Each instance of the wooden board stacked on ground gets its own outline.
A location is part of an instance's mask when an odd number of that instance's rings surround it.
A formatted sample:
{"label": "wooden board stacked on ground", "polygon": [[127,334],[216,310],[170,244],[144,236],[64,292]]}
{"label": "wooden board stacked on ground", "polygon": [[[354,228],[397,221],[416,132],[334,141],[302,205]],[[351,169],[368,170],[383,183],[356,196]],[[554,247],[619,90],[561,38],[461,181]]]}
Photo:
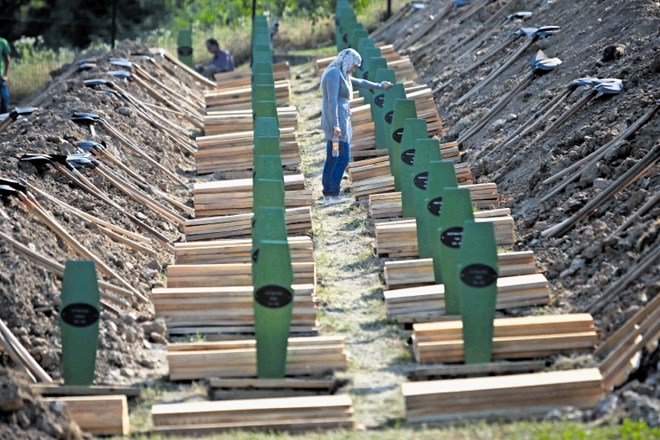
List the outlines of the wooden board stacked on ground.
{"label": "wooden board stacked on ground", "polygon": [[651,354],[659,348],[657,342],[660,337],[660,295],[656,295],[653,299],[637,312],[610,336],[597,350],[595,354],[603,359],[598,366],[604,376],[604,380],[607,390],[624,383],[631,371],[635,370],[637,364],[635,360],[644,348]]}
{"label": "wooden board stacked on ground", "polygon": [[[252,239],[230,239],[207,241],[201,241],[181,243],[175,243],[175,264],[212,264],[235,263],[246,263],[251,262]],[[290,250],[292,262],[313,262],[313,243],[311,238],[307,236],[299,236],[297,237],[288,237],[288,242]]]}
{"label": "wooden board stacked on ground", "polygon": [[[254,179],[236,179],[194,183],[193,194],[196,218],[212,216],[238,214],[251,212],[253,207],[252,188]],[[284,175],[285,207],[289,208],[311,206],[312,202],[312,193],[310,189],[305,189],[304,174]]]}
{"label": "wooden board stacked on ground", "polygon": [[[252,71],[235,71],[217,73],[214,75],[218,90],[233,88],[251,86]],[[289,63],[285,61],[286,62],[275,63],[272,65],[273,69],[273,76],[275,81],[290,80],[290,70]]]}
{"label": "wooden board stacked on ground", "polygon": [[[167,275],[168,287],[225,287],[248,286],[252,286],[252,276],[251,269],[252,263],[234,263],[230,264],[187,264],[183,265],[177,264],[168,266],[167,271]],[[315,263],[313,262],[296,262],[292,263],[293,275],[293,280],[294,284],[315,284],[316,280],[315,275]]]}
{"label": "wooden board stacked on ground", "polygon": [[[379,156],[387,155],[388,149],[375,145],[375,127],[372,117],[370,107],[360,98],[351,101],[353,136],[351,140],[351,154],[353,158]],[[442,134],[443,130],[442,124],[436,109],[431,90],[425,87],[421,88],[419,86],[408,88],[406,96],[409,99],[414,99],[416,104],[417,117],[426,120],[427,124],[427,130],[429,137],[431,137]],[[457,147],[452,153],[455,157],[458,153]]]}
{"label": "wooden board stacked on ground", "polygon": [[289,397],[265,399],[251,399],[224,401],[191,402],[183,403],[154,405],[151,410],[154,427],[154,432],[163,434],[196,435],[219,431],[243,429],[283,430],[292,431],[336,429],[354,429],[352,402],[347,395],[337,395],[335,396]]}
{"label": "wooden board stacked on ground", "polygon": [[[252,110],[235,110],[231,111],[213,111],[204,116],[204,132],[205,136],[224,134],[239,132],[254,131],[253,118]],[[295,130],[298,124],[298,114],[296,108],[292,106],[286,107],[278,107],[277,111],[279,126],[280,129],[284,129],[291,128]]]}
{"label": "wooden board stacked on ground", "polygon": [[603,390],[602,376],[597,368],[584,369],[490,377],[415,382],[402,384],[402,391],[405,400],[406,418],[409,422],[440,422],[481,418],[516,418],[542,415],[558,407],[569,406],[584,409],[593,407],[605,394]]}
{"label": "wooden board stacked on ground", "polygon": [[[206,333],[239,334],[254,334],[253,291],[252,286],[233,286],[229,287],[214,287],[154,288],[151,293],[156,315],[163,318],[166,322],[169,334],[201,334]],[[295,333],[316,333],[316,313],[314,293],[314,284],[299,285],[293,285],[294,299],[290,332]]]}
{"label": "wooden board stacked on ground", "polygon": [[[243,86],[226,89],[205,92],[204,97],[207,112],[216,111],[239,110],[251,109],[251,105],[252,87],[251,86]],[[277,106],[285,106],[289,104],[290,94],[290,84],[288,80],[283,81],[276,81],[274,84],[276,102]]]}
{"label": "wooden board stacked on ground", "polygon": [[84,432],[90,433],[96,435],[117,435],[124,436],[129,434],[130,430],[127,399],[125,395],[101,395],[99,396],[76,396],[49,398],[43,399],[47,402],[59,402],[64,403],[71,417]]}
{"label": "wooden board stacked on ground", "polygon": [[[353,193],[356,198],[362,198],[374,194],[380,194],[394,191],[394,179],[391,173],[388,156],[381,157],[363,160],[355,162],[349,164],[348,169],[352,189]],[[454,165],[458,184],[472,184],[472,174],[468,163],[459,163]]]}
{"label": "wooden board stacked on ground", "polygon": [[[444,291],[444,285],[440,284],[424,286],[393,290],[388,290],[383,293],[388,316],[392,317],[400,323],[426,322],[445,318]],[[544,275],[540,274],[523,275],[497,278],[497,294],[496,309],[503,309],[536,305],[545,305],[550,303],[550,290],[548,282]]]}
{"label": "wooden board stacked on ground", "polygon": [[[168,351],[167,356],[171,380],[191,380],[214,377],[256,377],[256,340],[247,340],[171,344],[167,346]],[[290,337],[288,346],[286,376],[320,376],[337,371],[344,371],[347,367],[347,362],[344,338],[336,336],[316,336],[314,337]]]}
{"label": "wooden board stacked on ground", "polygon": [[[253,166],[254,131],[242,131],[216,135],[197,137],[196,142],[199,149],[194,153],[197,174],[206,174],[221,171],[230,171],[251,170]],[[293,128],[280,128],[280,151],[283,166],[292,167],[300,167],[300,152]]]}
{"label": "wooden board stacked on ground", "polygon": [[209,395],[212,400],[252,399],[257,398],[274,398],[298,396],[330,395],[335,394],[338,389],[346,384],[346,380],[329,376],[325,378],[290,378],[276,379],[240,378],[236,379],[228,378],[210,378],[209,383]]}
{"label": "wooden board stacked on ground", "polygon": [[[390,261],[386,261],[384,265],[384,276],[387,289],[391,290],[424,285],[434,284],[433,262],[432,258]],[[520,251],[518,252],[506,252],[498,254],[498,263],[499,277],[504,277],[533,274],[538,272],[536,266],[536,260],[533,251]]]}
{"label": "wooden board stacked on ground", "polygon": [[[385,219],[402,218],[402,197],[400,192],[369,194],[368,204],[369,220],[376,221]],[[496,183],[482,183],[479,184],[460,185],[470,190],[470,194],[473,207],[480,209],[486,209],[498,207],[499,201],[499,195]]]}
{"label": "wooden board stacked on ground", "polygon": [[[416,221],[411,219],[387,222],[379,222],[375,223],[376,252],[380,256],[387,256],[391,258],[404,257],[418,257],[417,230]],[[499,245],[511,245],[514,241],[514,221],[512,217],[508,215],[490,217],[492,211],[476,211],[474,215],[476,222],[489,222],[493,224],[495,233],[496,243]]]}
{"label": "wooden board stacked on ground", "polygon": [[[251,237],[251,225],[252,213],[241,214],[217,216],[205,217],[186,221],[184,228],[187,241],[222,239],[230,237]],[[285,210],[285,217],[288,236],[304,234],[311,229],[311,207],[302,207],[300,208],[289,208]]]}
{"label": "wooden board stacked on ground", "polygon": [[[493,350],[493,360],[506,360],[545,357],[561,353],[593,350],[597,340],[597,335],[591,314],[573,314],[496,318],[494,319]],[[440,363],[455,363],[464,362],[462,324],[460,320],[413,324],[413,351],[416,361],[423,364]]]}

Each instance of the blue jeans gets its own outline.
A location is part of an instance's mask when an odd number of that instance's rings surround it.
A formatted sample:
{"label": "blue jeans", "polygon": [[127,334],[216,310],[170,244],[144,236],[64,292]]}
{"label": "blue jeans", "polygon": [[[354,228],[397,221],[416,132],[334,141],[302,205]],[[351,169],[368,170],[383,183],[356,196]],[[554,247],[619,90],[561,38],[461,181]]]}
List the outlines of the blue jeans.
{"label": "blue jeans", "polygon": [[8,89],[5,82],[4,81],[0,79],[0,113],[7,113],[9,110],[9,94]]}
{"label": "blue jeans", "polygon": [[326,146],[326,159],[323,171],[322,179],[323,191],[323,196],[338,196],[340,192],[340,185],[345,170],[349,162],[350,152],[350,143],[339,141],[339,157],[332,157],[332,141],[327,139]]}

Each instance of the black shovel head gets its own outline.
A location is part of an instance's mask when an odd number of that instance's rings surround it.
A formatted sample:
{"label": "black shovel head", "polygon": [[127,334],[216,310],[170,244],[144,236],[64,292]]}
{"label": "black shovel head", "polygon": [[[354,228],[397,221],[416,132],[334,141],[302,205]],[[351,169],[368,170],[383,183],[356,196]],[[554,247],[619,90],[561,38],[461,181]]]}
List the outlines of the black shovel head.
{"label": "black shovel head", "polygon": [[515,13],[514,13],[507,16],[507,20],[522,19],[528,18],[532,16],[532,12],[524,11],[520,11]]}
{"label": "black shovel head", "polygon": [[12,111],[15,111],[17,115],[22,116],[31,114],[37,110],[37,108],[33,107],[17,107]]}
{"label": "black shovel head", "polygon": [[598,78],[592,77],[585,77],[581,78],[578,78],[572,82],[578,86],[594,86],[600,83],[601,79],[600,81]]}
{"label": "black shovel head", "polygon": [[76,123],[81,124],[91,125],[100,120],[101,118],[97,114],[84,112],[74,112],[70,119],[72,121]]}
{"label": "black shovel head", "polygon": [[111,65],[122,67],[129,68],[129,69],[133,67],[133,63],[129,60],[124,58],[113,58],[109,61]]}
{"label": "black shovel head", "polygon": [[472,0],[453,0],[453,4],[457,6],[462,6],[471,3]]}
{"label": "black shovel head", "polygon": [[517,31],[513,35],[530,37],[535,35],[538,30],[538,28],[526,27],[528,28],[521,28]]}
{"label": "black shovel head", "polygon": [[48,154],[25,154],[19,158],[19,162],[29,163],[35,167],[40,174],[42,174],[46,171],[53,160],[52,156]]}
{"label": "black shovel head", "polygon": [[128,79],[132,76],[131,72],[127,71],[108,71],[107,74],[114,77],[121,79]]}
{"label": "black shovel head", "polygon": [[96,68],[98,66],[94,63],[89,62],[86,62],[78,64],[78,71],[86,71],[91,70]]}
{"label": "black shovel head", "polygon": [[83,141],[76,141],[75,144],[77,148],[85,152],[87,152],[91,151],[95,149],[103,150],[104,146],[103,145],[92,141],[87,140]]}
{"label": "black shovel head", "polygon": [[94,78],[96,79],[92,79],[84,80],[83,84],[87,87],[106,86],[112,86],[112,82],[104,79]]}
{"label": "black shovel head", "polygon": [[99,165],[92,158],[88,153],[80,153],[78,154],[71,154],[66,157],[66,161],[69,166],[77,169],[85,167],[94,168]]}
{"label": "black shovel head", "polygon": [[534,36],[539,37],[546,37],[554,34],[558,32],[559,32],[560,28],[559,26],[542,26],[535,32]]}
{"label": "black shovel head", "polygon": [[558,58],[547,58],[540,60],[532,65],[533,70],[538,74],[542,74],[551,71],[561,64],[563,62]]}
{"label": "black shovel head", "polygon": [[4,178],[0,178],[0,186],[3,192],[7,192],[8,195],[16,195],[20,192],[25,193],[27,192],[27,186],[20,181],[13,179]]}

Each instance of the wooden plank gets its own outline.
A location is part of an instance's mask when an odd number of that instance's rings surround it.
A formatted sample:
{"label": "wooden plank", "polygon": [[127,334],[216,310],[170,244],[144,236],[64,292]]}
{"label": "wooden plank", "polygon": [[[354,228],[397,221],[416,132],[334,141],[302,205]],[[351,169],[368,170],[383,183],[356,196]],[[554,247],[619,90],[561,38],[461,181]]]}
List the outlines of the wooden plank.
{"label": "wooden plank", "polygon": [[586,369],[522,374],[502,376],[415,382],[402,384],[402,391],[405,400],[407,420],[411,422],[436,421],[444,421],[473,416],[482,417],[496,416],[506,408],[510,414],[532,409],[543,410],[547,407],[568,405],[584,408],[593,406],[604,395],[602,374],[595,368]]}
{"label": "wooden plank", "polygon": [[96,396],[119,395],[124,395],[128,397],[139,397],[141,389],[136,387],[124,386],[102,386],[100,385],[86,386],[36,383],[38,384],[30,384],[30,388],[35,392],[43,396]]}
{"label": "wooden plank", "polygon": [[49,398],[43,399],[47,402],[60,402],[65,404],[71,417],[79,426],[84,431],[96,435],[128,435],[130,430],[127,399],[125,395],[115,395],[113,396],[86,396]]}
{"label": "wooden plank", "polygon": [[427,380],[430,378],[437,378],[463,376],[486,376],[518,373],[535,372],[545,369],[546,365],[546,361],[499,361],[490,363],[451,365],[423,365],[415,366],[413,370],[408,373],[408,377],[413,380]]}

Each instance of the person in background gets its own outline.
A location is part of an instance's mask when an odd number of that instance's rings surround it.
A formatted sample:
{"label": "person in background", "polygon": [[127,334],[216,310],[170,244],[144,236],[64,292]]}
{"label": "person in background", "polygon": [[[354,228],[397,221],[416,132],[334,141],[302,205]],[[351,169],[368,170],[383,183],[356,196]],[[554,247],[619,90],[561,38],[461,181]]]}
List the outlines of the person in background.
{"label": "person in background", "polygon": [[206,49],[214,56],[207,66],[199,65],[194,69],[209,79],[214,80],[214,76],[216,73],[233,71],[235,67],[232,54],[228,51],[221,48],[217,40],[213,38],[209,38],[206,42]]}
{"label": "person in background", "polygon": [[7,86],[8,75],[10,63],[10,54],[11,50],[9,44],[6,39],[0,37],[0,109],[0,114],[9,112],[9,92]]}
{"label": "person in background", "polygon": [[[326,161],[323,169],[322,180],[324,200],[326,204],[344,203],[345,199],[339,196],[341,180],[350,158],[350,141],[352,136],[351,113],[349,102],[353,94],[353,87],[376,89],[389,89],[393,83],[386,81],[377,83],[362,79],[354,78],[350,76],[363,61],[357,51],[351,48],[341,51],[325,70],[321,78],[322,104],[321,125],[326,141]],[[338,142],[339,150],[333,156],[333,139]]]}

